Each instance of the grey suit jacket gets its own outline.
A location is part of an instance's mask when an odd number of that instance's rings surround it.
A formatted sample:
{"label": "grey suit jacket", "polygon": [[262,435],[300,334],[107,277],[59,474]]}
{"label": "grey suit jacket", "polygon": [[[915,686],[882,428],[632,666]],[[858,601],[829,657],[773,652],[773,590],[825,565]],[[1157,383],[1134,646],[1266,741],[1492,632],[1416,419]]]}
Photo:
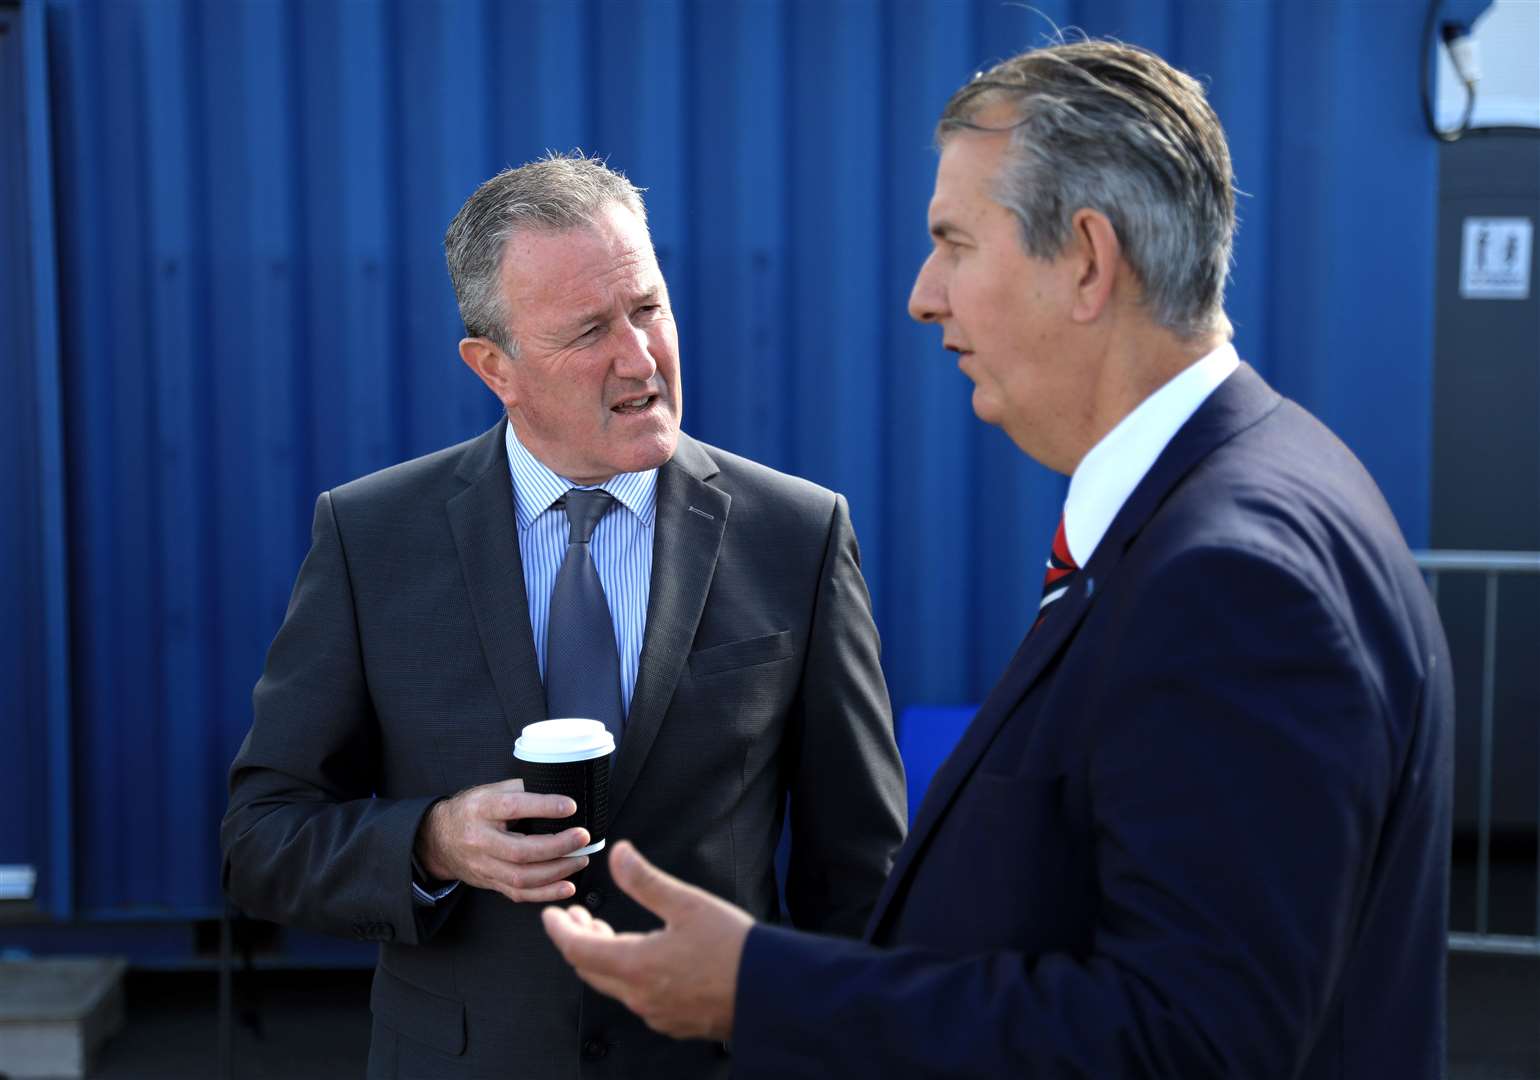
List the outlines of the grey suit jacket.
{"label": "grey suit jacket", "polygon": [[[657,1037],[617,1003],[583,987],[546,939],[536,904],[515,904],[495,893],[463,887],[436,908],[415,905],[410,887],[412,846],[419,823],[433,800],[510,776],[512,739],[546,713],[524,590],[502,423],[477,439],[344,485],[318,498],[311,547],[254,696],[254,723],[231,769],[229,806],[222,828],[225,888],[246,912],[276,921],[382,943],[374,984],[370,1077],[725,1076],[729,1062],[723,1047]],[[903,839],[904,790],[870,605],[846,504],[838,495],[681,436],[676,457],[660,470],[652,583],[638,680],[612,778],[611,838],[632,838],[662,867],[769,920],[778,913],[774,852],[789,794],[792,853],[785,888],[790,917],[799,927],[858,935]],[[612,887],[602,852],[577,881],[579,899],[619,929],[651,928],[657,921]]]}

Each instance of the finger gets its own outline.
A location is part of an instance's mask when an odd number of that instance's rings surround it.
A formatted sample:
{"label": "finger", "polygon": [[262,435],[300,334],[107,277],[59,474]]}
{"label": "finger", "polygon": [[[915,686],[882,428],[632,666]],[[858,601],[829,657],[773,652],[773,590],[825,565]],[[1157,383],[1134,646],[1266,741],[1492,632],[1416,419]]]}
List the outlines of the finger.
{"label": "finger", "polygon": [[590,836],[587,830],[579,828],[548,835],[539,834],[503,833],[498,837],[497,855],[505,861],[516,863],[538,863],[566,857],[589,844]]}
{"label": "finger", "polygon": [[548,932],[559,945],[579,935],[591,933],[593,920],[586,909],[577,904],[563,907],[553,905],[542,910],[542,921]]}
{"label": "finger", "polygon": [[552,819],[568,817],[576,812],[576,803],[569,797],[560,795],[531,793],[522,791],[506,791],[486,801],[491,815],[502,820],[513,822],[527,818]]}
{"label": "finger", "polygon": [[463,796],[475,796],[481,799],[488,799],[514,793],[521,793],[525,791],[525,782],[521,777],[499,781],[466,789],[459,794]]}
{"label": "finger", "polygon": [[586,923],[582,920],[589,915],[586,909],[575,905],[568,907],[549,906],[541,911],[542,922],[547,933],[564,957],[569,946],[578,936],[593,933],[591,916]]}
{"label": "finger", "polygon": [[682,911],[701,895],[701,891],[659,869],[646,860],[629,841],[622,840],[616,843],[609,860],[609,869],[613,880],[620,889],[650,911],[667,921],[671,915]]}
{"label": "finger", "polygon": [[607,923],[590,917],[584,921],[587,912],[574,906],[566,908],[547,907],[542,913],[542,920],[548,934],[569,964],[592,973],[613,977],[623,971],[649,936],[640,934],[617,934]]}
{"label": "finger", "polygon": [[583,856],[509,866],[505,864],[497,879],[514,888],[526,889],[539,887],[568,878],[588,865],[588,858]]}
{"label": "finger", "polygon": [[612,926],[603,920],[596,918],[584,907],[574,905],[570,910],[571,919],[586,931],[601,937],[615,937],[616,933]]}
{"label": "finger", "polygon": [[576,886],[570,881],[563,880],[542,886],[530,888],[522,888],[504,885],[497,885],[497,891],[509,899],[517,903],[558,903],[572,898],[576,892]]}

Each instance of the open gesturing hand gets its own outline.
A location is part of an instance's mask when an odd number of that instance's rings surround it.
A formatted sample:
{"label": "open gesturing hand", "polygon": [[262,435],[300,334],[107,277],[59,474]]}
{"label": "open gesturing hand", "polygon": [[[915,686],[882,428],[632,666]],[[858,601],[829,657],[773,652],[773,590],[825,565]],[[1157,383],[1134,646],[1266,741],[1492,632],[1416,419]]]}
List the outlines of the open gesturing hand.
{"label": "open gesturing hand", "polygon": [[664,928],[648,933],[616,933],[607,923],[593,918],[583,906],[545,908],[542,915],[547,932],[580,977],[595,989],[622,1002],[654,1029],[676,1038],[731,1038],[737,978],[744,943],[754,921],[748,913],[654,867],[626,840],[615,844],[609,858],[610,873],[618,887],[665,922]]}

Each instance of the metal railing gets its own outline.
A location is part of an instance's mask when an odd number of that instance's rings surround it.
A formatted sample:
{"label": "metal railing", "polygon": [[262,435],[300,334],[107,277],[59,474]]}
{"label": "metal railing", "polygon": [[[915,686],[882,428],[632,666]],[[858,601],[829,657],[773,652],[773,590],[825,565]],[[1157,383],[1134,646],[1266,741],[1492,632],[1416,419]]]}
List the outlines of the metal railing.
{"label": "metal railing", "polygon": [[1476,892],[1475,933],[1450,932],[1449,945],[1451,951],[1540,956],[1540,784],[1536,788],[1537,828],[1537,848],[1535,932],[1532,936],[1490,933],[1489,924],[1491,889],[1491,853],[1495,701],[1496,697],[1499,578],[1506,575],[1540,575],[1540,552],[1501,552],[1444,550],[1415,552],[1416,560],[1426,576],[1436,605],[1438,601],[1440,576],[1446,573],[1474,573],[1484,575],[1483,638],[1482,648]]}

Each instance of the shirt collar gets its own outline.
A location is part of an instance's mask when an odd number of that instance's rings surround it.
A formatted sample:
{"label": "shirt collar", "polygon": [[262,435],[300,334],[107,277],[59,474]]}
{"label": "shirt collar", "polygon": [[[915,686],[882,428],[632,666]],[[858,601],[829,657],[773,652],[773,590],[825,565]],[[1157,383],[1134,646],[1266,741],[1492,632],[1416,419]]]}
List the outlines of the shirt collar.
{"label": "shirt collar", "polygon": [[505,444],[513,483],[517,523],[521,532],[529,529],[537,518],[574,487],[604,490],[634,514],[644,526],[652,526],[656,506],[657,469],[617,474],[599,485],[580,485],[564,479],[535,457],[517,437],[513,424],[509,422],[506,428]]}
{"label": "shirt collar", "polygon": [[1064,510],[1065,535],[1070,552],[1077,566],[1086,566],[1121,507],[1173,437],[1211,393],[1239,366],[1239,357],[1228,341],[1183,370],[1129,413],[1084,456],[1071,477]]}

